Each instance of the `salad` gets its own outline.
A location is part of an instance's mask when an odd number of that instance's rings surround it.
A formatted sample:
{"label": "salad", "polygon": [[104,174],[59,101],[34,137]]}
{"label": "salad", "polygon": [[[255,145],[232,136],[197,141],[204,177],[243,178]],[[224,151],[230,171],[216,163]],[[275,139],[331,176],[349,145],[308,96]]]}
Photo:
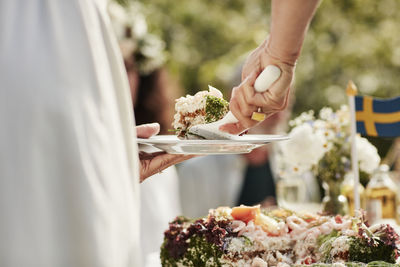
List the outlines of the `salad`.
{"label": "salad", "polygon": [[163,266],[240,266],[257,267],[278,266],[282,267],[294,266],[400,266],[395,264],[399,253],[399,236],[393,228],[387,224],[369,226],[365,218],[365,214],[361,213],[354,217],[344,216],[326,216],[308,213],[297,213],[289,210],[279,209],[271,211],[262,210],[259,206],[241,206],[233,208],[223,207],[211,210],[206,217],[194,220],[183,217],[178,217],[170,223],[161,248],[161,260]]}

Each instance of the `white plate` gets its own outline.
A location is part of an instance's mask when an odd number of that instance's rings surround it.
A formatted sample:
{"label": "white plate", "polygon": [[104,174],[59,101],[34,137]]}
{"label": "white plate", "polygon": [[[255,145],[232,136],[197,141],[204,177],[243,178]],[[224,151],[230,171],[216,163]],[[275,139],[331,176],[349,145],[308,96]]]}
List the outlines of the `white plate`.
{"label": "white plate", "polygon": [[138,138],[137,141],[139,144],[152,146],[171,154],[193,154],[197,155],[206,154],[233,154],[248,153],[256,148],[272,142],[281,141],[289,139],[287,135],[256,135],[248,134],[250,135],[239,136],[233,140],[183,140],[179,139],[174,135],[160,135],[154,136],[148,139],[144,139]]}

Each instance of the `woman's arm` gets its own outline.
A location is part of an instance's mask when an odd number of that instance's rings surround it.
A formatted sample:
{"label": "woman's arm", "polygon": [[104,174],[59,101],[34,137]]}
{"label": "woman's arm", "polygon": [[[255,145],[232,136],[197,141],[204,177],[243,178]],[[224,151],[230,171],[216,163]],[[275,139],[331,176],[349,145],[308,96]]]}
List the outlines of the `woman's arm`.
{"label": "woman's arm", "polygon": [[317,7],[319,0],[272,0],[271,9],[271,27],[269,41],[267,47],[267,49],[271,55],[273,55],[285,63],[290,64],[294,64],[300,54],[301,49],[308,27]]}
{"label": "woman's arm", "polygon": [[[295,65],[298,57],[310,22],[318,5],[319,0],[272,0],[271,30],[270,35],[263,43],[250,54],[245,63],[242,70],[242,84],[237,87],[233,88],[230,103],[230,109],[235,116],[239,121],[239,123],[223,125],[220,130],[233,134],[237,134],[248,128],[252,127],[259,123],[251,118],[253,113],[260,110],[265,114],[265,118],[270,115],[285,108],[287,105],[290,87],[293,80]],[[281,74],[278,80],[270,86],[268,90],[263,93],[257,93],[254,89],[254,81],[258,74],[268,65],[274,65],[280,68]]]}

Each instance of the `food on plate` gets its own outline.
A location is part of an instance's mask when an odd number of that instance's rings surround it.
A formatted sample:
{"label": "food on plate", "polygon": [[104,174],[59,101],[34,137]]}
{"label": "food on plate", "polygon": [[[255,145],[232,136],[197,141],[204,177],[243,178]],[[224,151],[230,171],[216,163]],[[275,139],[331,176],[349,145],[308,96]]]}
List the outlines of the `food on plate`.
{"label": "food on plate", "polygon": [[225,266],[262,267],[281,266],[334,266],[338,267],[351,266],[395,266],[399,251],[399,236],[393,228],[387,224],[376,225],[369,227],[362,212],[355,217],[343,216],[327,216],[305,213],[297,213],[292,211],[280,209],[269,211],[264,211],[258,206],[251,207],[241,206],[233,208],[223,207],[211,210],[206,217],[194,221],[180,216],[170,223],[169,228],[165,233],[164,242],[161,248],[161,260],[163,266]]}
{"label": "food on plate", "polygon": [[229,110],[229,103],[223,99],[222,93],[217,89],[209,85],[209,91],[201,91],[192,96],[188,94],[186,97],[182,97],[176,100],[173,126],[175,130],[180,138],[186,138],[189,129],[194,125],[210,123],[217,121],[223,118]]}

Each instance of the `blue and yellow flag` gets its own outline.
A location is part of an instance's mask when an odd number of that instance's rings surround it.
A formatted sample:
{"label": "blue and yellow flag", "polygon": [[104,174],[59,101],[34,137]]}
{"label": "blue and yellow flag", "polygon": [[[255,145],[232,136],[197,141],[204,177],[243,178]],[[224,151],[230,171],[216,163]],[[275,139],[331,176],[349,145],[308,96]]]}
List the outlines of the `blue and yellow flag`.
{"label": "blue and yellow flag", "polygon": [[369,96],[355,96],[356,124],[357,128],[357,132],[363,135],[385,137],[396,137],[400,136],[400,97],[389,99],[376,99]]}

